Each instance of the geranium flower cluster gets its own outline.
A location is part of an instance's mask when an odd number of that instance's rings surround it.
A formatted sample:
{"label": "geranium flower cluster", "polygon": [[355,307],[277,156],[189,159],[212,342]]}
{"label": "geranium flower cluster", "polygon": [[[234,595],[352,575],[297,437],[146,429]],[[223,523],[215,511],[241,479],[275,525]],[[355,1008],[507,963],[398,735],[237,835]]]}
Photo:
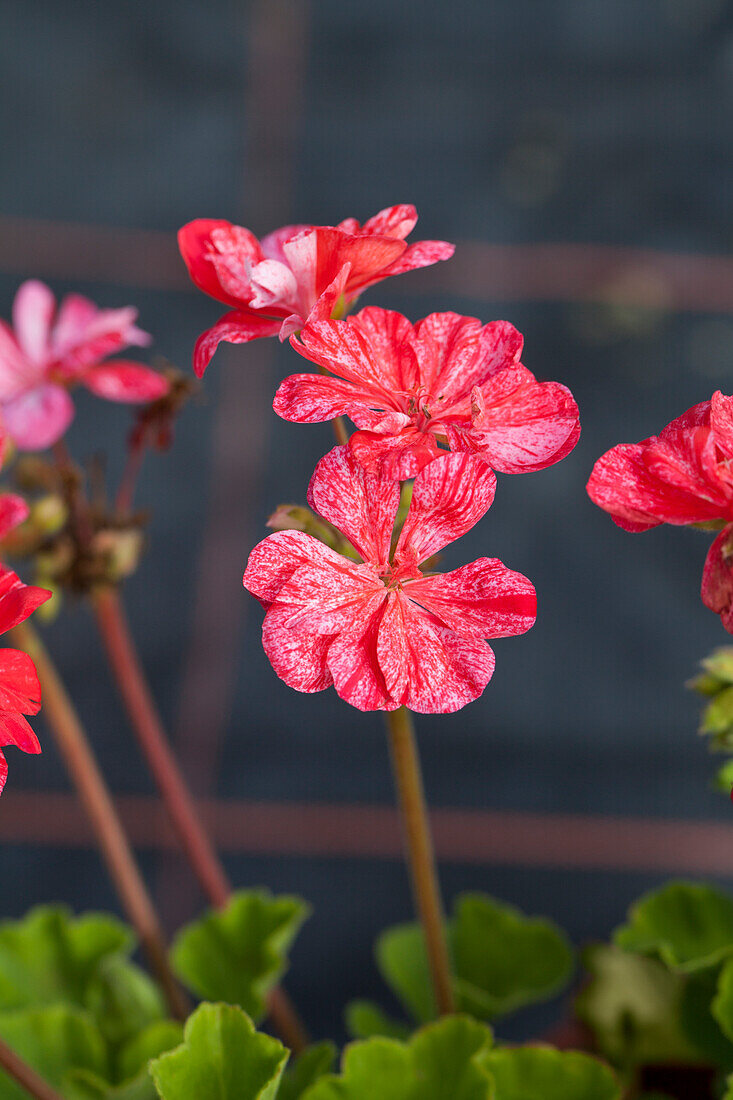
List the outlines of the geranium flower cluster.
{"label": "geranium flower cluster", "polygon": [[717,391],[712,398],[693,407],[665,427],[660,434],[636,444],[619,444],[598,458],[586,488],[591,499],[608,513],[619,526],[630,532],[645,531],[664,523],[698,527],[719,532],[709,550],[703,572],[701,594],[704,604],[719,615],[726,630],[733,634],[733,399]]}
{"label": "geranium flower cluster", "polygon": [[[440,241],[405,243],[418,218],[413,206],[397,206],[382,211],[363,225],[350,218],[335,226],[286,226],[259,241],[249,230],[223,221],[199,220],[186,225],[178,235],[182,254],[195,285],[234,309],[197,340],[193,368],[201,377],[220,341],[239,343],[276,334],[322,372],[291,375],[278,388],[273,407],[283,419],[306,424],[348,416],[359,430],[320,461],[309,484],[308,504],[345,539],[343,554],[302,530],[280,530],[254,547],[244,575],[244,585],[264,605],[263,645],[275,671],[291,688],[310,693],[333,685],[341,698],[361,710],[394,710],[402,705],[419,712],[454,712],[479,696],[493,675],[494,655],[486,640],[525,633],[536,620],[536,593],[529,579],[487,556],[447,573],[435,572],[435,555],[472,528],[490,508],[496,489],[495,470],[508,474],[540,470],[562,459],[576,444],[580,430],[578,409],[567,387],[539,380],[520,362],[522,336],[503,320],[489,324],[455,313],[434,313],[414,325],[400,314],[371,306],[344,320],[363,290],[386,278],[451,257],[454,246]],[[402,482],[414,478],[410,506],[401,516]]]}

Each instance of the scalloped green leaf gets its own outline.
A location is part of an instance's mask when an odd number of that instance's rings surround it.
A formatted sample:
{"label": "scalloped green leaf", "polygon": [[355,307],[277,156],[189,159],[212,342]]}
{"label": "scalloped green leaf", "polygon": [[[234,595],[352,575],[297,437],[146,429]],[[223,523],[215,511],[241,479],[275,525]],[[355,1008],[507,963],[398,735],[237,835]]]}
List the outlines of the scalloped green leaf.
{"label": "scalloped green leaf", "polygon": [[345,1023],[349,1035],[356,1039],[367,1039],[375,1036],[379,1036],[404,1040],[409,1037],[410,1029],[408,1025],[400,1021],[395,1020],[390,1017],[376,1004],[367,1000],[356,1000],[347,1005],[345,1013]]}
{"label": "scalloped green leaf", "polygon": [[725,963],[719,974],[716,994],[711,1006],[711,1011],[718,1022],[723,1032],[729,1039],[733,1041],[733,958]]}
{"label": "scalloped green leaf", "polygon": [[122,1045],[152,1024],[165,1018],[166,1006],[160,989],[142,969],[127,959],[119,956],[111,956],[102,960],[96,972],[91,978],[85,999],[85,1003],[95,1018],[106,1040],[115,1047]]}
{"label": "scalloped green leaf", "polygon": [[341,1073],[325,1076],[304,1094],[303,1100],[431,1100],[493,1100],[492,1080],[483,1063],[493,1041],[490,1029],[466,1016],[452,1016],[427,1025],[413,1035],[408,1044],[381,1037],[351,1043],[344,1052]]}
{"label": "scalloped green leaf", "polygon": [[591,1056],[575,1052],[561,1052],[549,1047],[538,1046],[496,1050],[488,1053],[483,1062],[495,1080],[496,1100],[620,1100],[622,1094],[619,1082],[609,1067]]}
{"label": "scalloped green leaf", "polygon": [[17,1008],[32,1007],[64,1001],[84,1006],[88,985],[102,961],[111,956],[128,953],[134,945],[134,936],[124,924],[112,916],[99,913],[89,913],[76,917],[65,906],[43,906],[32,909],[21,919],[0,922],[0,1011]]}
{"label": "scalloped green leaf", "polygon": [[[459,1010],[483,1020],[492,1020],[530,1004],[550,998],[565,986],[574,968],[573,952],[562,930],[545,918],[527,917],[515,908],[477,892],[458,896],[447,930],[455,977],[455,991]],[[422,931],[415,923],[389,929],[379,938],[376,948],[377,963],[383,976],[411,1016],[420,1023],[435,1018],[436,1011]]]}
{"label": "scalloped green leaf", "polygon": [[728,1077],[727,1082],[727,1090],[722,1099],[723,1100],[733,1100],[733,1075]]}
{"label": "scalloped green leaf", "polygon": [[642,954],[657,956],[670,968],[683,972],[691,972],[718,964],[733,952],[733,898],[712,886],[683,882],[672,882],[658,890],[647,894],[631,907],[627,923],[615,931],[614,940],[619,947]]}
{"label": "scalloped green leaf", "polygon": [[158,1095],[150,1075],[145,1071],[132,1080],[120,1085],[113,1086],[98,1076],[87,1071],[75,1070],[66,1077],[63,1092],[65,1100],[158,1100]]}
{"label": "scalloped green leaf", "polygon": [[146,1071],[150,1061],[172,1050],[184,1041],[184,1029],[181,1023],[171,1020],[161,1020],[151,1024],[128,1041],[120,1051],[117,1058],[117,1080],[125,1082],[137,1077],[142,1071]]}
{"label": "scalloped green leaf", "polygon": [[[60,1090],[64,1088],[68,1075],[77,1070],[86,1070],[104,1079],[107,1072],[107,1056],[103,1038],[86,1013],[76,1007],[60,1005],[53,1005],[35,1009],[21,1009],[0,1014],[0,1035],[14,1051],[39,1073],[54,1088]],[[0,1071],[0,1100],[27,1100],[26,1093]]]}
{"label": "scalloped green leaf", "polygon": [[257,1021],[264,1015],[266,994],[279,981],[287,966],[286,953],[309,912],[309,907],[299,898],[287,896],[273,897],[266,889],[236,892],[225,907],[208,913],[179,932],[172,947],[172,964],[182,981],[201,998],[239,1005]]}
{"label": "scalloped green leaf", "polygon": [[719,969],[714,968],[699,971],[686,977],[681,1007],[681,1022],[684,1032],[688,1039],[707,1062],[723,1070],[733,1070],[733,1044],[723,1031],[712,1010],[718,987]]}
{"label": "scalloped green leaf", "polygon": [[183,1045],[150,1062],[150,1073],[162,1100],[275,1100],[289,1052],[279,1041],[255,1030],[253,1022],[238,1006],[222,1004],[202,1004],[189,1018],[185,1026]]}
{"label": "scalloped green leaf", "polygon": [[277,1095],[277,1100],[300,1100],[303,1095],[313,1084],[332,1070],[337,1054],[337,1049],[333,1043],[327,1041],[309,1046],[284,1072]]}
{"label": "scalloped green leaf", "polygon": [[601,1054],[615,1064],[627,1068],[650,1062],[681,1061],[696,1061],[699,1057],[684,1037],[681,1016],[685,980],[681,975],[671,972],[659,961],[626,951],[616,946],[603,944],[590,947],[584,953],[582,962],[592,977],[576,1000],[576,1013],[593,1031]]}

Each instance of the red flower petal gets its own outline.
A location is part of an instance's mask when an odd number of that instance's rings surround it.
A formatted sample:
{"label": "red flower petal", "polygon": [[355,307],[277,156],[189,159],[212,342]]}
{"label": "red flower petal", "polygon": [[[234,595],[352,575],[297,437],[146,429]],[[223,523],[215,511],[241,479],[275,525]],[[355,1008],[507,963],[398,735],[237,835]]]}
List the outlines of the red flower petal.
{"label": "red flower petal", "polygon": [[331,641],[331,637],[315,634],[304,634],[287,628],[286,621],[291,612],[276,604],[268,610],[263,623],[263,646],[276,674],[289,686],[299,691],[309,693],[320,691],[330,686],[333,680],[326,664],[326,655]]}
{"label": "red flower petal", "polygon": [[448,242],[436,240],[424,240],[408,246],[404,253],[382,274],[380,278],[390,277],[432,265],[438,262],[450,259],[455,251],[455,245]]}
{"label": "red flower petal", "polygon": [[411,323],[399,313],[372,307],[361,311],[347,321],[327,320],[309,324],[303,328],[299,340],[290,341],[298,353],[334,374],[355,384],[355,392],[367,403],[373,405],[378,398],[382,407],[399,408],[393,394],[408,390],[417,383],[418,369],[414,352],[408,341],[412,331]]}
{"label": "red flower petal", "polygon": [[275,602],[278,607],[289,611],[289,617],[282,621],[290,629],[300,632],[335,635],[344,630],[352,630],[377,610],[386,597],[384,584],[371,566],[359,565],[341,557],[341,562],[335,565],[331,560],[299,566],[279,591]]}
{"label": "red flower petal", "polygon": [[720,391],[716,391],[711,400],[710,407],[710,422],[717,445],[728,458],[733,458],[733,397],[724,396]]}
{"label": "red flower petal", "polygon": [[729,524],[716,538],[711,546],[706,559],[702,578],[701,597],[705,606],[720,615],[723,626],[729,633],[733,634],[733,524]]}
{"label": "red flower petal", "polygon": [[244,587],[260,600],[268,604],[275,600],[283,586],[300,566],[324,564],[334,569],[342,569],[347,561],[342,556],[305,532],[288,530],[272,534],[259,543],[251,552],[243,578]]}
{"label": "red flower petal", "polygon": [[469,531],[490,508],[495,494],[496,478],[493,472],[480,457],[464,454],[443,454],[423,469],[414,482],[412,501],[394,555],[395,561],[403,562],[416,561],[420,563]]}
{"label": "red flower petal", "polygon": [[537,602],[534,586],[526,577],[505,567],[498,559],[482,558],[446,574],[439,574],[405,582],[403,590],[405,595],[436,615],[449,628],[462,636],[478,638],[493,638],[519,635],[530,629],[535,622]]}
{"label": "red flower petal", "polygon": [[28,280],[21,285],[15,297],[13,305],[13,324],[19,347],[31,362],[39,363],[44,360],[48,346],[50,330],[56,306],[54,295],[45,284],[37,280]]}
{"label": "red flower petal", "polygon": [[[36,714],[41,707],[41,689],[33,661],[26,653],[15,649],[0,649],[0,711]],[[40,751],[34,734],[31,740],[27,740],[23,743],[14,742],[26,752],[36,752]]]}
{"label": "red flower petal", "polygon": [[0,540],[22,523],[28,517],[29,507],[24,499],[14,494],[0,494]]}
{"label": "red flower petal", "polygon": [[345,631],[333,640],[328,650],[327,661],[337,693],[343,700],[361,711],[384,710],[394,710],[400,705],[389,695],[377,656],[377,644],[381,612],[377,611],[351,631]]}
{"label": "red flower petal", "polygon": [[351,415],[358,403],[361,396],[353,383],[336,379],[329,376],[309,374],[290,375],[283,381],[277,390],[273,403],[273,408],[276,414],[288,421],[299,423],[315,423],[330,420],[340,415]]}
{"label": "red flower petal", "polygon": [[160,373],[144,365],[120,360],[116,360],[106,364],[93,367],[83,377],[83,382],[92,393],[101,398],[118,402],[135,403],[153,402],[168,393],[170,385],[167,379]]}
{"label": "red flower petal", "polygon": [[[414,228],[418,219],[416,208],[410,204],[399,204],[383,209],[367,220],[361,228],[361,232],[366,232],[403,239],[407,237]],[[340,228],[347,228],[345,223],[341,223]],[[350,228],[349,233],[355,230]],[[355,228],[358,229],[358,222]]]}
{"label": "red flower petal", "polygon": [[219,240],[225,253],[229,252],[230,259],[237,246],[242,249],[241,264],[243,269],[245,260],[257,263],[263,256],[255,237],[245,229],[238,236],[231,231],[242,228],[233,226],[231,222],[215,219],[197,219],[183,226],[178,233],[179,248],[192,280],[201,290],[218,300],[236,308],[248,302],[248,295],[244,299],[224,288],[212,257],[216,252],[212,238],[212,233],[219,232]]}
{"label": "red flower petal", "polygon": [[[27,720],[22,714],[10,711],[0,711],[0,742],[3,746],[12,745],[30,754],[37,755],[42,751],[39,741]],[[7,775],[7,765],[1,753],[0,760],[3,766],[1,776],[0,791]]]}
{"label": "red flower petal", "polygon": [[125,307],[118,309],[99,309],[94,303],[79,295],[74,294],[66,297],[61,304],[57,320],[52,330],[46,368],[72,379],[87,368],[95,365],[108,356],[128,346],[147,346],[151,341],[151,337],[136,326],[137,310],[133,307]]}
{"label": "red flower petal", "polygon": [[420,381],[436,400],[444,400],[448,407],[456,397],[467,397],[473,385],[484,378],[485,370],[484,363],[480,353],[480,339],[483,326],[477,318],[465,316],[452,312],[432,313],[415,325],[412,343],[417,355],[420,366]]}
{"label": "red flower petal", "polygon": [[479,697],[491,678],[495,664],[493,652],[483,640],[459,636],[452,631],[436,624],[401,591],[391,594],[380,625],[377,648],[379,662],[387,689],[394,700],[419,713],[452,713]]}
{"label": "red flower petal", "polygon": [[20,450],[43,450],[59,440],[65,433],[74,416],[74,405],[66,389],[56,384],[41,384],[5,402],[2,407],[2,418],[8,434]]}
{"label": "red flower petal", "polygon": [[34,586],[25,585],[15,573],[11,570],[0,567],[0,634],[4,633],[28,618],[36,608],[45,602],[51,597],[52,593],[45,589]]}
{"label": "red flower petal", "polygon": [[20,348],[12,330],[6,323],[0,320],[0,398],[5,400],[23,390],[41,376],[42,372],[27,360]]}
{"label": "red flower petal", "polygon": [[[392,237],[371,235],[353,236],[333,227],[316,227],[313,232],[315,245],[314,296],[318,297],[334,279],[345,263],[351,263],[351,269],[346,293],[352,297],[376,279],[406,250],[405,242]],[[283,248],[290,260],[292,242]]]}
{"label": "red flower petal", "polygon": [[244,312],[232,312],[223,316],[213,327],[202,334],[196,341],[193,358],[194,373],[201,379],[220,342],[224,341],[235,344],[246,343],[259,338],[277,335],[281,326],[281,320]]}
{"label": "red flower petal", "polygon": [[[355,432],[349,439],[349,448],[357,460],[368,472],[399,480],[413,478],[427,465],[443,453],[438,446],[434,436],[409,427],[396,434],[382,434],[366,431]],[[360,419],[358,412],[353,412],[352,417],[355,421]]]}
{"label": "red flower petal", "polygon": [[380,569],[388,563],[392,532],[399,504],[400,484],[367,473],[352,456],[347,446],[339,446],[330,451],[317,465],[308,489],[308,503],[347,537],[364,559]]}

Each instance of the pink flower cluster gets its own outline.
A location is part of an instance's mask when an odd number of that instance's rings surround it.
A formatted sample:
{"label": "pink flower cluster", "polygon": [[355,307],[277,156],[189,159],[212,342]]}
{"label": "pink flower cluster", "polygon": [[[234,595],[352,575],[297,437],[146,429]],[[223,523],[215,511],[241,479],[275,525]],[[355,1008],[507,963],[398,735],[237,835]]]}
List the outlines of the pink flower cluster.
{"label": "pink flower cluster", "polygon": [[[307,424],[348,416],[358,430],[319,462],[307,492],[310,507],[344,536],[348,550],[341,554],[300,529],[279,531],[254,547],[244,575],[244,585],[264,606],[263,645],[276,673],[292,688],[310,693],[333,685],[341,698],[361,710],[393,710],[403,705],[417,712],[454,712],[479,696],[492,676],[495,656],[486,640],[524,633],[536,620],[536,593],[529,580],[488,556],[447,573],[435,572],[435,555],[472,528],[490,508],[496,488],[495,471],[518,473],[540,470],[562,459],[576,444],[580,430],[578,409],[568,389],[555,382],[540,382],[520,361],[522,337],[508,322],[487,323],[455,313],[434,313],[414,325],[401,314],[373,307],[343,319],[362,291],[387,277],[450,258],[454,246],[440,241],[405,243],[418,218],[413,206],[394,206],[361,224],[350,218],[336,226],[286,226],[259,241],[249,230],[222,221],[198,220],[184,227],[178,236],[182,254],[195,285],[233,309],[197,340],[193,368],[201,377],[221,340],[238,343],[276,334],[320,370],[286,377],[275,395],[274,410],[286,420]],[[406,517],[398,521],[403,481],[415,478]]]}

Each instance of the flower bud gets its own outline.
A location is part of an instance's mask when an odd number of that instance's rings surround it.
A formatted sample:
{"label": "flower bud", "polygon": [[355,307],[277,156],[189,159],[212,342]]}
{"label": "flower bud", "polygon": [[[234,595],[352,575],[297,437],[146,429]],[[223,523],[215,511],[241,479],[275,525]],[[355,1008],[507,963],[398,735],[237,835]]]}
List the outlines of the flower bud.
{"label": "flower bud", "polygon": [[105,529],[96,533],[93,540],[93,550],[104,556],[106,579],[111,582],[118,582],[134,573],[138,565],[143,546],[143,536],[141,531],[135,527],[122,530]]}

